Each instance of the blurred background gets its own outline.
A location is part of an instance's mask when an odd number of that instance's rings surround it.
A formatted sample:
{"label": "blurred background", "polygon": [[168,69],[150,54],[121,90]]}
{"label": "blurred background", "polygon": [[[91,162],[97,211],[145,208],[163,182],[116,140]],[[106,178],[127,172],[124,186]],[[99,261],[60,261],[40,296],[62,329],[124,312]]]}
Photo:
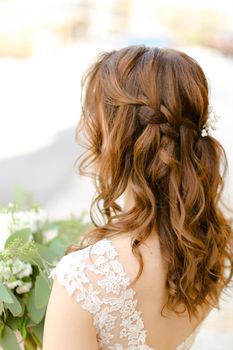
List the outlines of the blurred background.
{"label": "blurred background", "polygon": [[[183,50],[199,62],[207,75],[210,87],[210,100],[215,110],[221,117],[214,135],[223,145],[228,156],[229,168],[226,179],[224,197],[228,205],[233,209],[233,145],[231,133],[233,129],[233,100],[231,84],[233,80],[233,2],[229,0],[215,1],[163,0],[5,0],[0,0],[0,116],[1,120],[0,137],[0,205],[5,206],[23,191],[40,203],[52,219],[66,218],[71,213],[78,214],[84,209],[88,210],[96,190],[89,178],[80,177],[73,169],[75,160],[82,150],[75,142],[75,129],[80,113],[80,80],[84,70],[100,51],[106,51],[134,44],[145,44],[150,46],[171,47]],[[228,350],[233,349],[233,302],[231,297],[229,301],[223,302],[223,312],[213,311],[199,335],[194,350]]]}

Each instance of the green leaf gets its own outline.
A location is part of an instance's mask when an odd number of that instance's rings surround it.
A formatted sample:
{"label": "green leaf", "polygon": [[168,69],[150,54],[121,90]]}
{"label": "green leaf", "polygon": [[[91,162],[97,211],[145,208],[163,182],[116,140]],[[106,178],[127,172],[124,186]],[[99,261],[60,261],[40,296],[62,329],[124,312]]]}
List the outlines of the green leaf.
{"label": "green leaf", "polygon": [[28,318],[28,322],[27,325],[28,327],[32,327],[36,326],[36,324],[32,319]]}
{"label": "green leaf", "polygon": [[9,290],[1,281],[0,284],[0,300],[5,302],[8,303],[13,303],[14,301],[11,296],[9,292],[10,288]]}
{"label": "green leaf", "polygon": [[31,234],[31,230],[29,228],[25,228],[25,229],[20,230],[11,234],[6,241],[5,244],[4,248],[6,249],[14,240],[19,238],[24,244],[28,241]]}
{"label": "green leaf", "polygon": [[24,323],[22,328],[21,328],[20,332],[24,340],[26,338],[28,334],[27,329],[25,323]]}
{"label": "green leaf", "polygon": [[60,237],[57,237],[50,241],[49,243],[49,248],[53,251],[56,256],[56,257],[60,257],[60,256],[64,255],[65,248],[67,245],[68,244],[64,244],[61,240]]}
{"label": "green leaf", "polygon": [[1,338],[5,325],[3,321],[1,319],[0,321],[0,338]]}
{"label": "green leaf", "polygon": [[4,350],[21,350],[20,345],[19,345],[15,334],[9,327],[5,325],[2,333],[2,337],[0,339],[0,344],[3,349]]}
{"label": "green leaf", "polygon": [[25,207],[25,202],[26,196],[25,196],[26,194],[22,188],[21,186],[17,185],[15,188],[15,198],[14,202],[20,209]]}
{"label": "green leaf", "polygon": [[35,241],[39,243],[43,243],[43,231],[41,229],[37,230],[37,231],[33,233],[34,239]]}
{"label": "green leaf", "polygon": [[30,240],[25,243],[24,243],[20,237],[15,237],[14,240],[10,241],[6,249],[2,252],[0,252],[0,256],[2,256],[6,261],[8,258],[12,258],[15,257],[20,259],[26,262],[36,266],[43,267],[44,265],[42,260],[38,253],[36,245],[34,240]]}
{"label": "green leaf", "polygon": [[52,263],[56,258],[56,254],[48,247],[38,243],[35,243],[36,247],[38,251],[38,252],[43,259],[48,262]]}
{"label": "green leaf", "polygon": [[49,282],[48,278],[44,272],[42,272],[36,277],[35,288],[35,307],[39,309],[47,305],[51,291],[50,284],[50,280]]}
{"label": "green leaf", "polygon": [[15,317],[9,314],[6,321],[7,326],[9,326],[12,330],[16,331],[18,328],[18,323],[20,319],[21,318]]}
{"label": "green leaf", "polygon": [[27,320],[24,318],[20,318],[18,321],[17,326],[18,324],[18,329],[21,335],[24,339],[27,337]]}
{"label": "green leaf", "polygon": [[44,322],[44,321],[43,319],[40,323],[33,327],[33,330],[36,336],[40,341],[42,344],[43,338]]}
{"label": "green leaf", "polygon": [[24,311],[20,302],[18,299],[11,290],[8,289],[8,292],[13,300],[13,303],[5,303],[7,307],[11,312],[13,315],[14,316],[22,316]]}
{"label": "green leaf", "polygon": [[27,308],[29,316],[33,322],[34,321],[37,324],[41,321],[45,314],[46,308],[48,306],[46,306],[42,308],[36,308],[35,301],[35,288],[33,288],[30,292],[30,293],[27,300]]}

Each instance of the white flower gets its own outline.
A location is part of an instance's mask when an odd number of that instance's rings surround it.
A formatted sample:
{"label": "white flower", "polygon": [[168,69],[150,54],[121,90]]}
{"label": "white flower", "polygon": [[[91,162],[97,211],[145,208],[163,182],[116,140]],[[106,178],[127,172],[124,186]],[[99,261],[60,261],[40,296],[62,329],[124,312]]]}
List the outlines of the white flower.
{"label": "white flower", "polygon": [[201,132],[201,136],[204,137],[208,135],[208,134],[205,128],[203,128]]}
{"label": "white flower", "polygon": [[1,271],[0,275],[1,279],[6,280],[10,279],[12,275],[12,272],[10,267],[5,265],[6,266],[1,266]]}
{"label": "white flower", "polygon": [[220,116],[215,113],[217,112],[214,111],[212,106],[209,106],[208,113],[208,118],[206,124],[205,123],[201,131],[201,136],[204,137],[210,134],[210,129],[215,130],[216,130],[216,127],[215,122],[216,124],[220,117]]}
{"label": "white flower", "polygon": [[32,266],[29,264],[25,264],[25,265],[22,271],[18,272],[17,275],[18,278],[21,278],[31,275],[33,271],[32,270]]}
{"label": "white flower", "polygon": [[12,265],[12,270],[13,274],[17,274],[18,273],[24,269],[25,263],[22,261],[18,259],[17,258],[14,262],[13,267]]}
{"label": "white flower", "polygon": [[32,286],[32,282],[30,281],[31,282],[26,282],[23,284],[17,287],[16,290],[17,293],[20,294],[28,292],[31,288]]}
{"label": "white flower", "polygon": [[36,232],[46,221],[47,219],[47,215],[45,211],[40,208],[39,207],[38,211],[33,210],[27,211],[15,211],[13,215],[14,219],[11,225],[11,229],[14,231],[19,230],[26,227],[30,228],[32,232]]}
{"label": "white flower", "polygon": [[19,294],[23,293],[27,291],[31,288],[31,282],[24,282],[21,278],[30,276],[33,272],[32,266],[29,264],[24,262],[19,259],[11,259],[11,258],[7,260],[0,260],[0,281],[8,287],[8,288],[13,289],[17,286],[18,292]]}
{"label": "white flower", "polygon": [[55,229],[49,229],[43,232],[43,243],[45,244],[47,243],[58,235],[59,232],[58,229],[54,228]]}
{"label": "white flower", "polygon": [[14,280],[16,281],[6,282],[4,283],[8,288],[13,289],[17,286],[21,286],[23,282],[20,280]]}
{"label": "white flower", "polygon": [[[45,211],[40,208],[37,210],[33,209],[29,211],[15,211],[10,213],[6,212],[0,212],[0,251],[4,250],[5,243],[11,233],[25,228],[29,228],[33,234],[35,232],[41,228],[43,224],[47,221],[47,215]],[[13,203],[9,203],[9,208],[13,207]],[[29,241],[33,238],[32,233],[29,237]]]}
{"label": "white flower", "polygon": [[6,266],[10,266],[11,267],[13,263],[13,259],[12,258],[8,258],[10,259],[7,259],[6,263],[5,261]]}
{"label": "white flower", "polygon": [[15,207],[14,203],[10,202],[9,201],[8,207],[10,208],[14,208]]}

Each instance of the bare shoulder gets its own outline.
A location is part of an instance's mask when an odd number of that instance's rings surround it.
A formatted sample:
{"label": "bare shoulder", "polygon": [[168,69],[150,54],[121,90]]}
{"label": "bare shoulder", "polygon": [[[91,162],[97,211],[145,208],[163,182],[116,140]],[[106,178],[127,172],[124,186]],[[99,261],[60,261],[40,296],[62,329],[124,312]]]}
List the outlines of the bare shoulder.
{"label": "bare shoulder", "polygon": [[[125,256],[128,260],[129,256],[135,257],[135,256],[132,251],[132,237],[129,233],[124,235],[122,234],[111,238],[113,244],[117,249],[122,258]],[[159,258],[160,254],[160,249],[158,236],[154,235],[149,237],[142,243],[142,244],[138,246],[140,252],[145,258],[150,256],[153,258],[151,259]]]}
{"label": "bare shoulder", "polygon": [[56,278],[53,283],[52,289],[46,313],[43,336],[43,350],[64,349],[77,350],[86,348],[94,350],[98,350],[96,336],[96,331],[94,327],[92,317],[90,313],[83,309],[83,307],[76,301],[74,297],[68,295],[67,291],[62,287]]}
{"label": "bare shoulder", "polygon": [[[122,235],[115,236],[110,238],[112,244],[118,252],[118,259],[122,264],[126,272],[131,278],[135,278],[138,272],[140,265],[139,261],[137,257],[133,252],[132,245],[132,237],[130,234]],[[155,236],[150,237],[138,247],[143,259],[144,270],[144,274],[153,274],[156,270],[158,275],[160,270],[164,272],[165,268],[163,265],[158,238]]]}

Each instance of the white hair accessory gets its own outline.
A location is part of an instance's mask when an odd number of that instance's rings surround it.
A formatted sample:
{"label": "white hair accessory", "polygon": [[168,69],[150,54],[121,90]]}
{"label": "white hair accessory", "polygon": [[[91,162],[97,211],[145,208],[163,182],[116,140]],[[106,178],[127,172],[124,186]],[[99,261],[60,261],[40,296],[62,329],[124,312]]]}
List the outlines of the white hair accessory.
{"label": "white hair accessory", "polygon": [[209,135],[210,131],[210,129],[215,130],[216,130],[216,126],[214,124],[219,120],[220,116],[215,113],[217,112],[214,111],[212,106],[209,106],[208,111],[208,118],[206,124],[205,123],[201,131],[201,136],[204,137]]}

